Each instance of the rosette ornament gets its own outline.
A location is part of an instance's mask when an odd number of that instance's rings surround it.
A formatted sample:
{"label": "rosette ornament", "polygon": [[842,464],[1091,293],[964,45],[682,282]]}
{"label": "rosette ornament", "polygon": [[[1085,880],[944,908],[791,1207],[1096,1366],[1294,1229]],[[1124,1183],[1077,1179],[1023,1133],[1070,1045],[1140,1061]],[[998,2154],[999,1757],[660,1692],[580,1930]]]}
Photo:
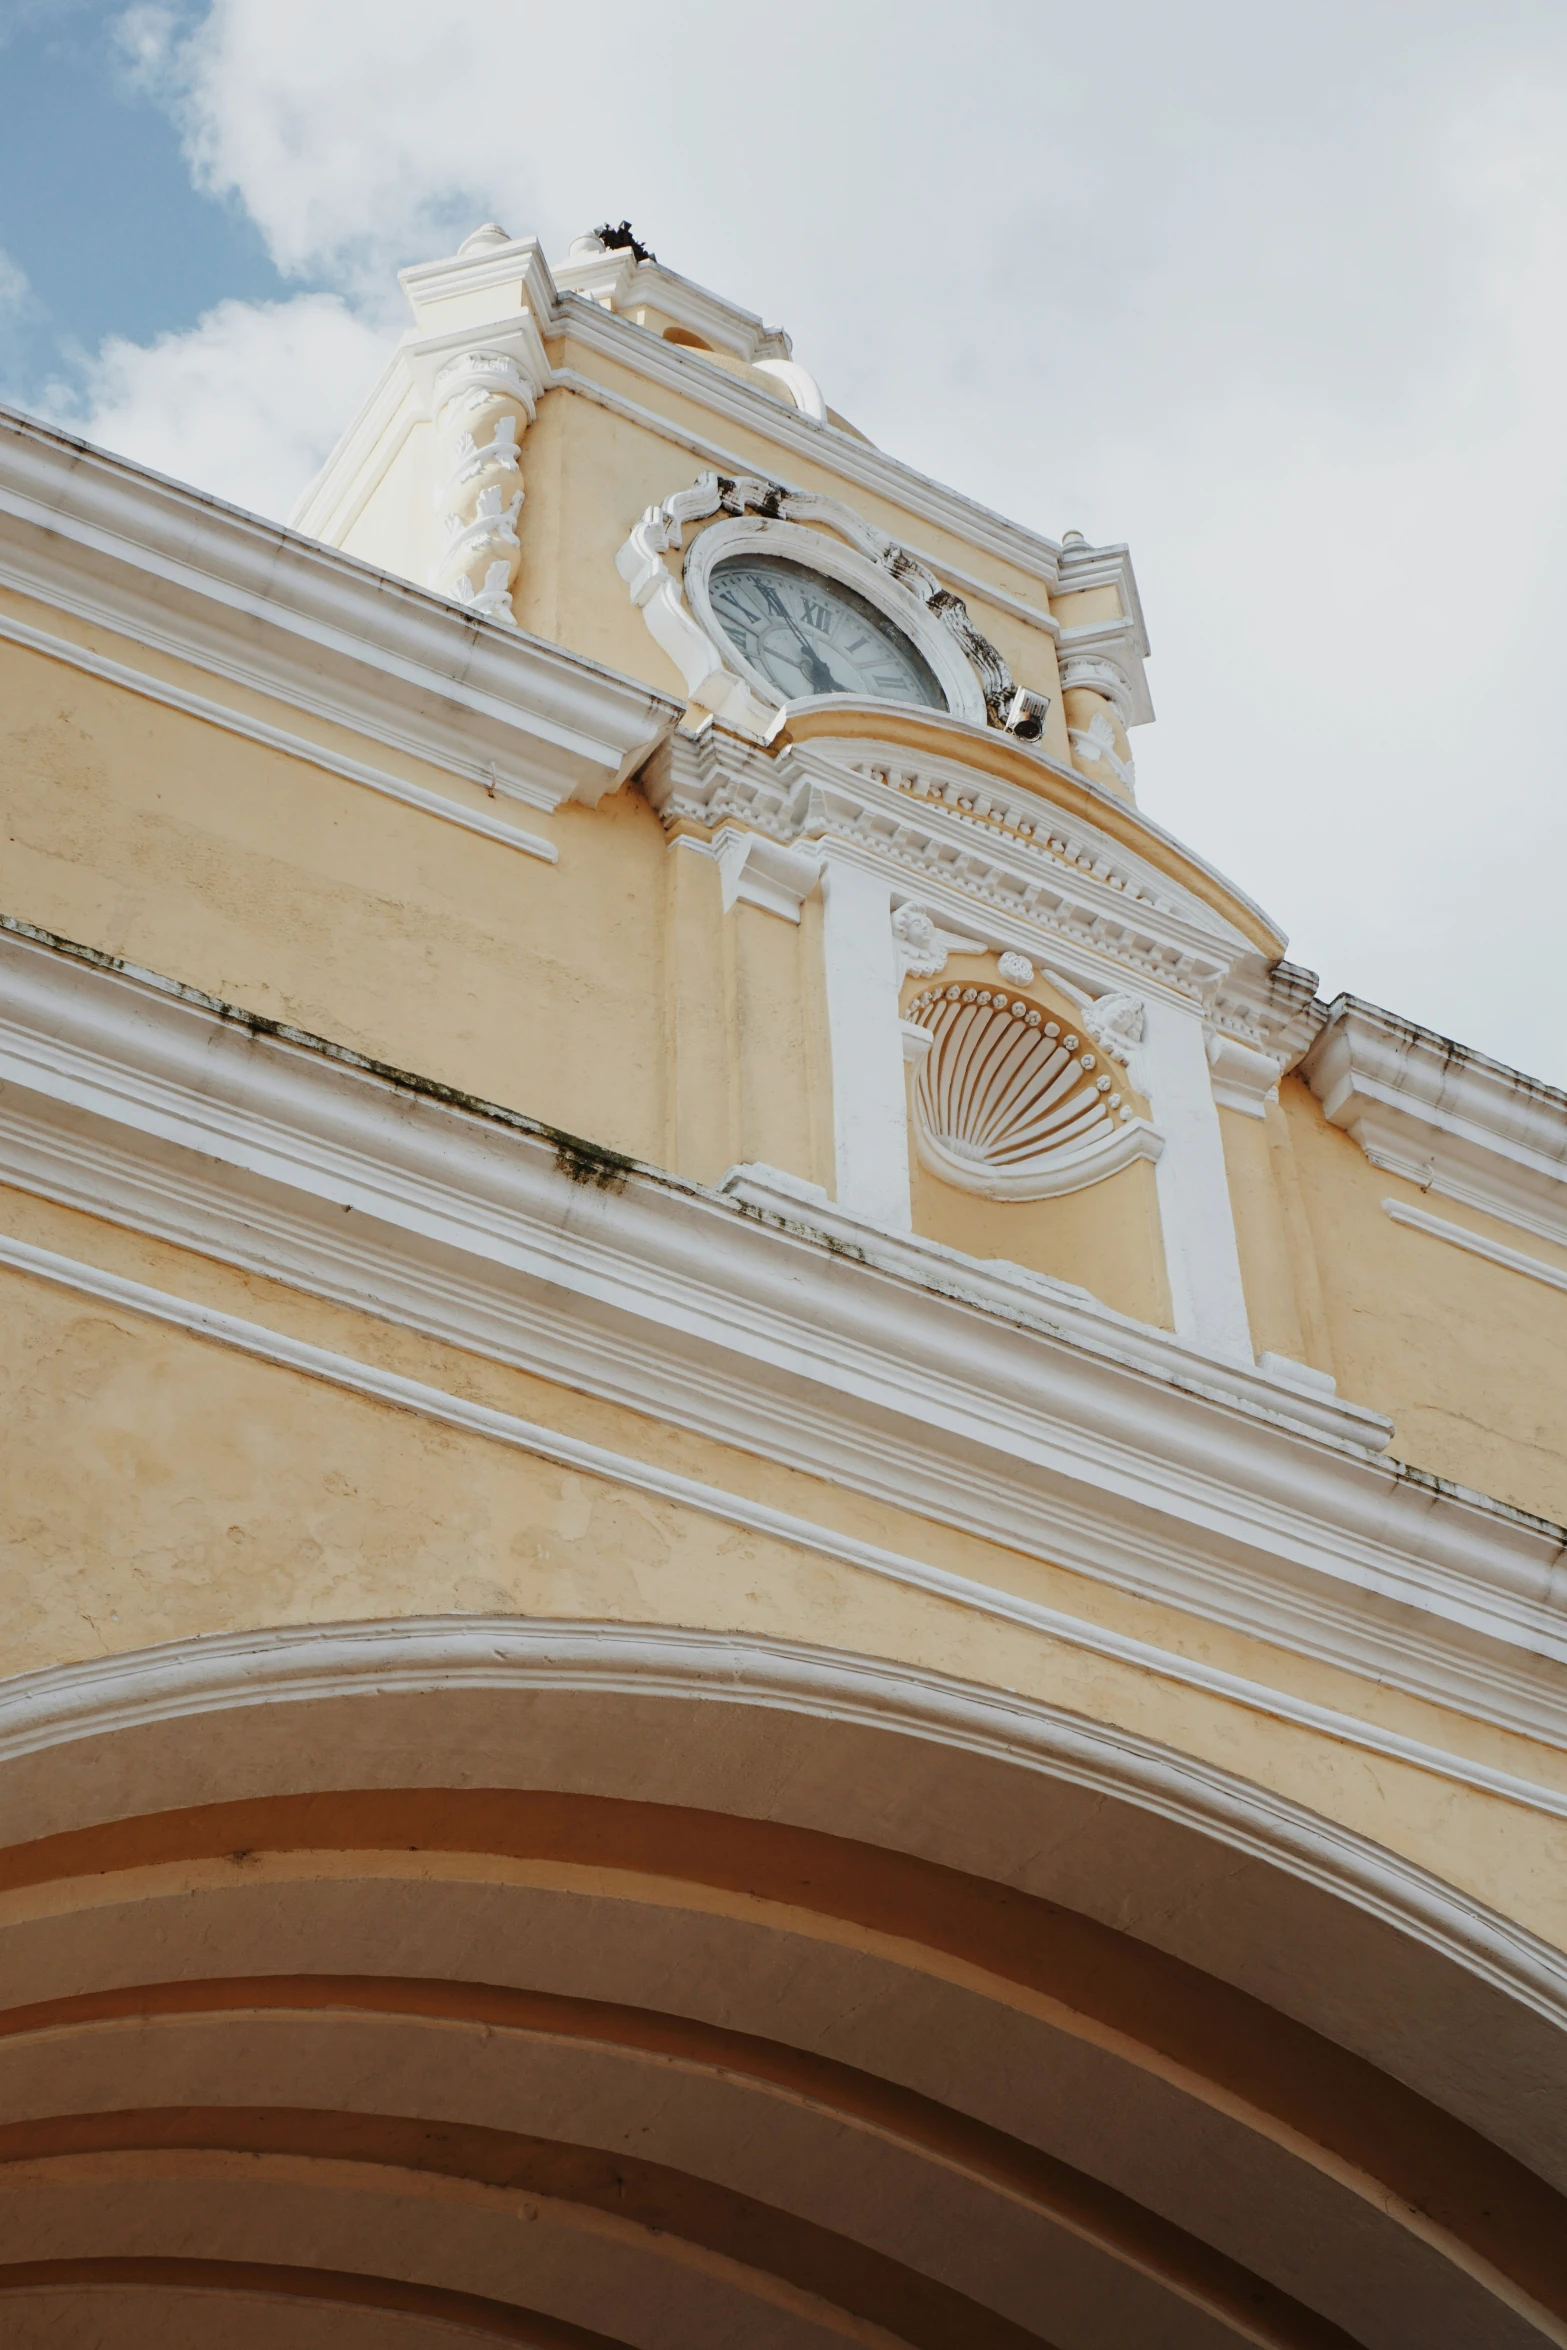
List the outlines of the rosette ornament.
{"label": "rosette ornament", "polygon": [[1080,1189],[1162,1149],[1162,1136],[1123,1099],[1114,1074],[1041,1006],[1001,989],[954,984],[927,990],[909,1006],[906,1017],[928,1030],[933,1040],[914,1085],[917,1154],[928,1171],[958,1188],[1002,1200],[1042,1199]]}

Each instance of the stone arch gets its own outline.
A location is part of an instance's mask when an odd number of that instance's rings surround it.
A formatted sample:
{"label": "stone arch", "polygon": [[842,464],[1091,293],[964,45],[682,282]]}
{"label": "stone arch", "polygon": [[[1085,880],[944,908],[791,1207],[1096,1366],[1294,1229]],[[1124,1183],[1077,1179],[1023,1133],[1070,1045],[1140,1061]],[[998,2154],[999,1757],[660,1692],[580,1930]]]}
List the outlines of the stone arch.
{"label": "stone arch", "polygon": [[1520,2343],[1567,2339],[1562,1959],[1384,1851],[1210,1766],[1037,1703],[827,1650],[624,1626],[441,1619],[253,1634],[185,1644],[13,1683],[0,1722],[0,1778],[11,1840],[0,1868],[6,2014],[0,2020],[0,2287],[19,2312],[81,2294],[191,2306],[281,2292],[281,2270],[359,2283],[298,2288],[337,2309],[376,2292],[413,2342],[462,2322],[451,2295],[502,2313],[467,2326],[529,2340],[824,2342],[1027,2345]]}

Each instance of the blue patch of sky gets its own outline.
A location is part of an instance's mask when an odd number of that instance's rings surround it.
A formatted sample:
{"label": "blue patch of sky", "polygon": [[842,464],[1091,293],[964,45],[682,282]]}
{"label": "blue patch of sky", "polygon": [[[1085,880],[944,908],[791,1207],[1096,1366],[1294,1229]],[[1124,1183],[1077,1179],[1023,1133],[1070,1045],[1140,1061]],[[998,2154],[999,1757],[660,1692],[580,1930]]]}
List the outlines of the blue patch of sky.
{"label": "blue patch of sky", "polygon": [[114,38],[123,0],[0,0],[0,250],[27,281],[25,296],[0,263],[0,397],[24,404],[51,384],[68,386],[107,334],[144,342],[191,326],[220,299],[277,299],[299,289],[280,279],[254,226],[236,205],[204,196],[193,185],[175,124],[165,109],[131,82]]}

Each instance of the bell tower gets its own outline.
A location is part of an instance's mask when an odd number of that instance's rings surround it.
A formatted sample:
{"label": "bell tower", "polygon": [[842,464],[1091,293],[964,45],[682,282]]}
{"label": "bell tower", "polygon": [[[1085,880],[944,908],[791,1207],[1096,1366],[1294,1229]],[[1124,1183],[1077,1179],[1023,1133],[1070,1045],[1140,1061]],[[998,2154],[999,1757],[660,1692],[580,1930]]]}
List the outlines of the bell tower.
{"label": "bell tower", "polygon": [[1522,2350],[1567,2341],[1567,1639],[1567,1097],[1354,996],[1324,1003],[1266,912],[1135,794],[1147,646],[1128,549],[1014,523],[872,444],[778,330],[606,221],[555,263],[493,223],[403,278],[411,327],[287,529],[15,416],[0,414],[0,1364],[9,1445],[0,1604],[0,2341],[441,2350],[463,2339],[592,2350]]}

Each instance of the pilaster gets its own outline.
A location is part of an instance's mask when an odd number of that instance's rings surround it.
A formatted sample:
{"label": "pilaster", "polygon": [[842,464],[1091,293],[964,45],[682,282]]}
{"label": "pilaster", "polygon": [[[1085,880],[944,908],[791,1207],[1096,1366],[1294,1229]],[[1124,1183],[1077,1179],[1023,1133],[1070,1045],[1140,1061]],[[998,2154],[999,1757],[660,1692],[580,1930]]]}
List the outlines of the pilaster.
{"label": "pilaster", "polygon": [[1214,1099],[1201,1009],[1149,993],[1139,1057],[1143,1080],[1164,1145],[1154,1170],[1176,1333],[1204,1347],[1250,1362],[1252,1349],[1219,1117]]}
{"label": "pilaster", "polygon": [[823,843],[823,942],[827,1012],[831,1050],[836,1200],[841,1209],[894,1233],[912,1229],[912,1207],[908,1155],[908,1112],[903,1034],[899,1013],[899,973],[892,928],[892,889],[888,880],[831,839]]}

